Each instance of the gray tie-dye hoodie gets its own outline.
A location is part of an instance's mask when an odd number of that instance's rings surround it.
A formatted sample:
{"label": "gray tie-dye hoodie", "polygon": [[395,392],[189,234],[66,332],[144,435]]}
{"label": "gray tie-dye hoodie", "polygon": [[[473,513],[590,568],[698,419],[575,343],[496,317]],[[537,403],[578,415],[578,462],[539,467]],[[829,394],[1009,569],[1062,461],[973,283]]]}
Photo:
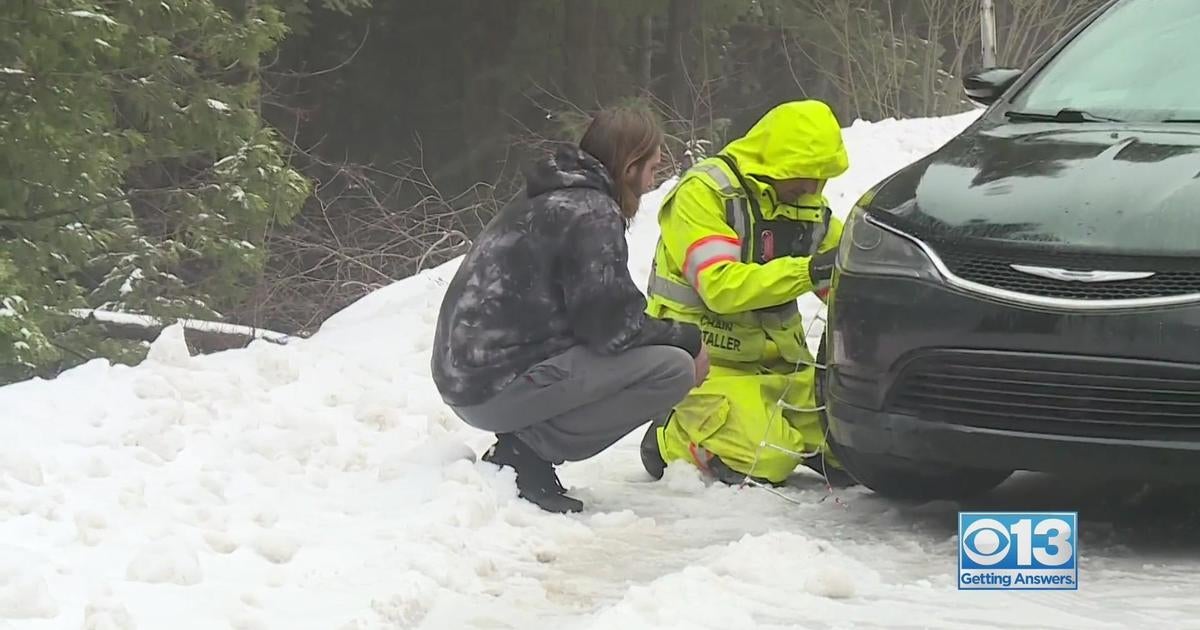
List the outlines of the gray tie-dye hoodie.
{"label": "gray tie-dye hoodie", "polygon": [[432,371],[434,380],[447,404],[464,407],[485,402],[533,365],[577,345],[585,345],[599,353],[614,354],[643,345],[673,345],[696,355],[702,345],[698,329],[691,324],[654,319],[645,314],[646,300],[631,279],[627,265],[628,249],[612,181],[600,161],[574,146],[566,146],[526,171],[526,195],[509,204],[490,222],[464,258],[443,299],[433,346]]}

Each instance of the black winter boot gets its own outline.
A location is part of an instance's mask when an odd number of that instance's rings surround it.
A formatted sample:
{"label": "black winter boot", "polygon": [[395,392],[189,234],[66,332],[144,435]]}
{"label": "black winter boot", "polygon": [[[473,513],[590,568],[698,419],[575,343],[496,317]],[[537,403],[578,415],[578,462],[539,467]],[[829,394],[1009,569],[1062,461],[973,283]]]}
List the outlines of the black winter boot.
{"label": "black winter boot", "polygon": [[641,442],[640,451],[642,463],[647,472],[655,479],[661,479],[665,473],[666,464],[661,455],[658,442],[657,429],[667,424],[669,416],[651,422]]}
{"label": "black winter boot", "polygon": [[557,476],[553,464],[541,458],[529,447],[513,434],[497,434],[497,442],[483,455],[482,460],[502,467],[506,466],[514,469],[519,496],[537,505],[544,510],[556,513],[579,512],[584,508],[582,502],[565,494],[565,490]]}
{"label": "black winter boot", "polygon": [[847,472],[841,468],[835,466],[826,461],[821,453],[804,459],[803,464],[807,467],[822,475],[831,488],[846,488],[858,485],[858,482]]}
{"label": "black winter boot", "polygon": [[[714,455],[707,464],[709,470],[718,481],[727,485],[736,486],[740,485],[747,480],[747,475],[738,472],[730,467],[721,460],[719,456]],[[750,476],[749,479],[761,485],[765,485],[777,487],[781,485],[761,477],[756,477]]]}

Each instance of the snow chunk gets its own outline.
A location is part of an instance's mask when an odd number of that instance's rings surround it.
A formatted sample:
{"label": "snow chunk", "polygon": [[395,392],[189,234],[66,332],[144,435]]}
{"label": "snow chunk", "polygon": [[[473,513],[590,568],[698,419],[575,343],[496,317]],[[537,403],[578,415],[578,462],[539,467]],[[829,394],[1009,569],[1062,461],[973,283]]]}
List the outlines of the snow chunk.
{"label": "snow chunk", "polygon": [[111,468],[104,458],[97,455],[91,457],[85,465],[83,469],[84,474],[93,478],[102,478],[110,476],[113,473]]}
{"label": "snow chunk", "polygon": [[0,67],[0,74],[17,75],[24,75],[27,73],[24,71],[19,69],[8,67]]}
{"label": "snow chunk", "polygon": [[33,486],[41,486],[44,482],[43,470],[40,463],[27,452],[17,451],[0,452],[0,473],[6,474],[14,479]]}
{"label": "snow chunk", "polygon": [[[128,433],[125,437],[125,444],[135,447],[139,445],[165,462],[174,461],[180,452],[186,447],[187,437],[179,427],[166,426],[169,417],[155,421],[147,421],[140,427]],[[157,464],[155,460],[148,461]]]}
{"label": "snow chunk", "polygon": [[805,590],[814,595],[834,599],[845,599],[855,596],[857,587],[855,576],[843,567],[827,567],[821,571],[810,575],[805,582]]}
{"label": "snow chunk", "polygon": [[592,515],[589,520],[592,525],[599,528],[608,528],[625,527],[633,525],[639,522],[639,518],[636,513],[630,510],[622,510],[615,512],[609,512]]}
{"label": "snow chunk", "polygon": [[86,510],[80,512],[75,515],[75,522],[79,538],[82,543],[88,546],[95,546],[103,540],[103,535],[104,531],[108,526],[107,520],[103,513],[95,511]]}
{"label": "snow chunk", "polygon": [[459,439],[451,437],[440,437],[418,442],[411,448],[381,466],[379,478],[382,482],[401,478],[413,471],[439,470],[461,461],[473,463],[477,460],[474,451]]}
{"label": "snow chunk", "polygon": [[226,112],[230,111],[230,107],[225,103],[221,101],[214,99],[206,99],[206,104],[212,109],[219,112]]}
{"label": "snow chunk", "polygon": [[846,599],[857,595],[860,588],[870,590],[878,587],[879,577],[872,569],[840,553],[828,543],[787,532],[776,531],[759,536],[746,536],[737,542],[705,554],[706,559],[660,578],[648,585],[631,587],[623,601],[599,613],[588,628],[631,627],[656,627],[757,628],[756,612],[764,612],[764,602],[786,601],[790,611],[829,610],[826,598]]}
{"label": "snow chunk", "polygon": [[706,486],[703,474],[698,468],[688,463],[680,462],[671,462],[664,471],[663,481],[671,491],[683,494],[695,494],[705,490]]}
{"label": "snow chunk", "polygon": [[23,297],[15,295],[4,297],[0,302],[0,316],[15,317],[19,314],[17,308],[25,306],[26,302]]}
{"label": "snow chunk", "polygon": [[293,536],[279,532],[264,532],[254,539],[253,544],[254,550],[262,557],[275,564],[285,564],[290,562],[301,546],[300,541]]}
{"label": "snow chunk", "polygon": [[231,536],[223,532],[206,532],[204,536],[205,541],[214,552],[221,554],[229,554],[238,549],[239,545],[237,541]]}
{"label": "snow chunk", "polygon": [[46,582],[43,578],[32,576],[11,576],[0,580],[0,618],[17,619],[52,618],[58,615],[58,605],[51,595]]}
{"label": "snow chunk", "polygon": [[142,269],[138,268],[133,270],[123,283],[119,290],[121,295],[127,295],[133,291],[133,283],[144,279],[144,274]]}
{"label": "snow chunk", "polygon": [[131,614],[123,604],[115,600],[106,598],[88,604],[85,608],[83,630],[136,630],[137,626]]}
{"label": "snow chunk", "polygon": [[773,532],[760,536],[748,536],[733,545],[712,566],[719,573],[740,579],[764,582],[764,586],[786,576],[797,578],[805,576],[806,592],[823,597],[851,597],[856,593],[856,585],[870,585],[878,582],[878,575],[868,567],[844,555],[827,542],[808,538],[787,532]]}
{"label": "snow chunk", "polygon": [[376,598],[371,603],[372,609],[391,627],[414,627],[420,625],[429,612],[441,587],[430,577],[414,571],[409,571],[397,577],[395,582],[400,588],[399,592],[386,598]]}
{"label": "snow chunk", "polygon": [[166,365],[179,366],[186,365],[192,359],[186,343],[184,327],[179,322],[165,328],[151,345],[146,360]]}
{"label": "snow chunk", "polygon": [[0,619],[18,619],[53,618],[59,614],[59,605],[52,595],[46,580],[38,571],[44,570],[45,559],[26,553],[21,548],[3,547],[0,551]]}
{"label": "snow chunk", "polygon": [[169,583],[186,586],[199,584],[202,580],[202,573],[199,558],[194,550],[180,543],[158,543],[144,547],[131,561],[127,569],[127,578],[132,581],[156,584],[161,583]]}
{"label": "snow chunk", "polygon": [[268,630],[269,626],[263,621],[255,616],[248,613],[243,613],[234,617],[230,620],[230,624],[233,630]]}

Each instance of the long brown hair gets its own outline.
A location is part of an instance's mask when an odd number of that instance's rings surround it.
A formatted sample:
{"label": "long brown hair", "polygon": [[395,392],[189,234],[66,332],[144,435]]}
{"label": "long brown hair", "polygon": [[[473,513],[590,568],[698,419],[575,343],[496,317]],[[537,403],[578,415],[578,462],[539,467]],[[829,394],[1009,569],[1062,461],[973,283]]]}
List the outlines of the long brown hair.
{"label": "long brown hair", "polygon": [[641,191],[637,190],[638,182],[628,174],[629,166],[641,167],[664,142],[664,134],[652,112],[643,107],[607,107],[595,116],[580,141],[580,148],[602,162],[615,183],[617,198],[621,213],[628,225],[638,210]]}

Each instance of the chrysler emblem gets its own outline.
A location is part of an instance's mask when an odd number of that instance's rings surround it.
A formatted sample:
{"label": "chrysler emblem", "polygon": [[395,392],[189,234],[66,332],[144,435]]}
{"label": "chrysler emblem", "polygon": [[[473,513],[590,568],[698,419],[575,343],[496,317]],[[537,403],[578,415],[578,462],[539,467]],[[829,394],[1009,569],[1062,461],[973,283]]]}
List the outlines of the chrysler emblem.
{"label": "chrysler emblem", "polygon": [[1155,272],[1135,271],[1080,271],[1057,268],[1011,264],[1010,267],[1019,272],[1060,281],[1093,283],[1125,281],[1143,279],[1153,276]]}

